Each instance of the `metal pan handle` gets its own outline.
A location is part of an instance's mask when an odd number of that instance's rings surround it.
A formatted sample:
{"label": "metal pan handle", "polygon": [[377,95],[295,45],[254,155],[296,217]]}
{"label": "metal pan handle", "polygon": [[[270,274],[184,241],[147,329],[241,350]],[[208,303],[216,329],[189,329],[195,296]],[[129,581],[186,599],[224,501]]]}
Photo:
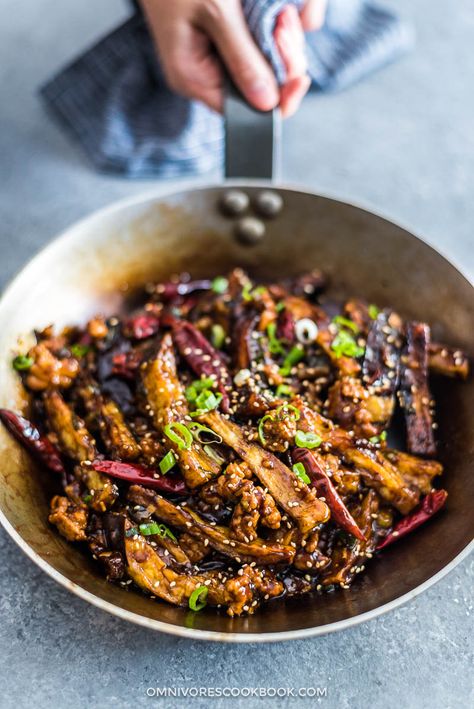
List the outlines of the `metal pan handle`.
{"label": "metal pan handle", "polygon": [[264,179],[275,181],[279,179],[280,167],[281,120],[279,109],[266,112],[259,111],[251,107],[232,82],[228,79],[225,91],[224,108],[225,154],[225,177],[229,179],[237,178]]}

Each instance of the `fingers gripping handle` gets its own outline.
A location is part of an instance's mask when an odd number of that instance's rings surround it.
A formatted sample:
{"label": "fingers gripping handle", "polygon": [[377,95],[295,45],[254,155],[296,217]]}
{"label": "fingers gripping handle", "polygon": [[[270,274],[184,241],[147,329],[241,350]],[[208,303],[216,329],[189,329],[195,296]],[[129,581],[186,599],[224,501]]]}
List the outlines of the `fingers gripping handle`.
{"label": "fingers gripping handle", "polygon": [[266,112],[259,111],[251,107],[243,97],[232,82],[228,79],[225,94],[224,108],[225,146],[225,177],[229,179],[236,178],[243,178],[266,179],[274,181],[279,179],[280,155],[280,142],[281,122],[279,108]]}

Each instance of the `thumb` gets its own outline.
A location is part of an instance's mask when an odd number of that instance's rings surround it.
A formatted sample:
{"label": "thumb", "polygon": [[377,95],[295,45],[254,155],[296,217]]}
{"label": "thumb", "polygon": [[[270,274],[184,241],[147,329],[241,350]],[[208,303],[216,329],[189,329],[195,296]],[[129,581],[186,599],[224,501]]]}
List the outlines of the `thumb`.
{"label": "thumb", "polygon": [[240,2],[226,0],[226,2],[214,3],[214,12],[204,14],[200,24],[208,32],[232,79],[245,97],[256,109],[264,111],[274,108],[279,103],[279,91],[273,71],[257,46],[247,26]]}

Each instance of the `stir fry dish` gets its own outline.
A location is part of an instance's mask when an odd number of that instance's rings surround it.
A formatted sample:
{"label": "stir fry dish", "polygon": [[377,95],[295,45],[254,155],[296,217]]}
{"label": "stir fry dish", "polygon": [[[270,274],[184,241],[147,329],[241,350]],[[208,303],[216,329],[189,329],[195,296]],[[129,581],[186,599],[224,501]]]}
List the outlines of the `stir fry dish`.
{"label": "stir fry dish", "polygon": [[[429,324],[402,320],[395,310],[354,299],[338,304],[326,299],[324,275],[317,271],[277,283],[259,284],[238,268],[225,277],[195,281],[185,274],[166,282],[147,286],[141,307],[116,317],[95,317],[84,327],[68,327],[58,334],[51,326],[36,333],[36,345],[12,361],[31,397],[31,421],[8,410],[0,410],[3,425],[53,478],[58,491],[51,500],[49,520],[67,540],[81,545],[111,582],[142,590],[149,596],[197,611],[207,605],[236,616],[254,613],[260,605],[273,599],[349,588],[368,561],[431,518],[446,503],[447,493],[437,485],[443,468],[436,458],[435,402],[430,392],[430,376],[467,377],[469,365],[464,353],[431,340]],[[395,417],[404,419],[406,446],[396,451],[386,438]]]}

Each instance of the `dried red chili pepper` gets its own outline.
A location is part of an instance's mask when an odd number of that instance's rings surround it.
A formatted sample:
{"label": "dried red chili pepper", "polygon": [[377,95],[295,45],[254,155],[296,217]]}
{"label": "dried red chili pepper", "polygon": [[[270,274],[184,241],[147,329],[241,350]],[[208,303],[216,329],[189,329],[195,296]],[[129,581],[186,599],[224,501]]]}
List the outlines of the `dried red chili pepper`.
{"label": "dried red chili pepper", "polygon": [[128,379],[134,380],[136,372],[138,369],[142,361],[142,354],[134,350],[130,350],[113,355],[112,360],[112,367],[110,372],[110,376],[121,376]]}
{"label": "dried red chili pepper", "polygon": [[4,409],[0,409],[0,419],[7,429],[20,444],[35,458],[53,472],[60,474],[65,473],[65,469],[60,456],[60,453],[47,437],[40,434],[39,430],[27,419],[11,411]]}
{"label": "dried red chili pepper", "polygon": [[188,493],[184,479],[178,474],[155,477],[156,471],[141,465],[108,460],[97,460],[92,463],[95,470],[116,478],[135,484],[138,484],[165,492],[176,494]]}
{"label": "dried red chili pepper", "polygon": [[127,336],[137,340],[140,340],[148,338],[158,333],[160,325],[160,322],[157,314],[153,313],[144,312],[127,319],[124,326],[124,331]]}
{"label": "dried red chili pepper", "polygon": [[229,396],[228,391],[232,385],[231,377],[226,364],[220,352],[213,348],[207,339],[189,322],[174,319],[170,321],[173,330],[173,337],[180,353],[197,376],[215,377],[218,390],[222,395],[222,411],[227,412],[229,408]]}
{"label": "dried red chili pepper", "polygon": [[309,450],[301,448],[295,448],[292,452],[292,458],[294,462],[300,462],[303,464],[307,474],[320,497],[324,497],[331,512],[332,520],[347,532],[351,534],[361,541],[365,541],[365,537],[342,500],[329,477],[322,469]]}
{"label": "dried red chili pepper", "polygon": [[445,504],[448,494],[445,490],[437,490],[431,492],[426,495],[418,506],[409,514],[398,522],[390,533],[377,545],[376,550],[380,550],[391,544],[417,528],[439,511]]}
{"label": "dried red chili pepper", "polygon": [[277,335],[278,339],[284,340],[290,344],[295,341],[295,321],[293,315],[289,311],[285,309],[279,315],[277,325]]}
{"label": "dried red chili pepper", "polygon": [[202,279],[204,280],[198,280],[186,282],[177,282],[179,283],[170,282],[158,285],[157,292],[160,295],[162,300],[171,300],[179,296],[185,296],[200,290],[209,290],[212,285],[212,281]]}

